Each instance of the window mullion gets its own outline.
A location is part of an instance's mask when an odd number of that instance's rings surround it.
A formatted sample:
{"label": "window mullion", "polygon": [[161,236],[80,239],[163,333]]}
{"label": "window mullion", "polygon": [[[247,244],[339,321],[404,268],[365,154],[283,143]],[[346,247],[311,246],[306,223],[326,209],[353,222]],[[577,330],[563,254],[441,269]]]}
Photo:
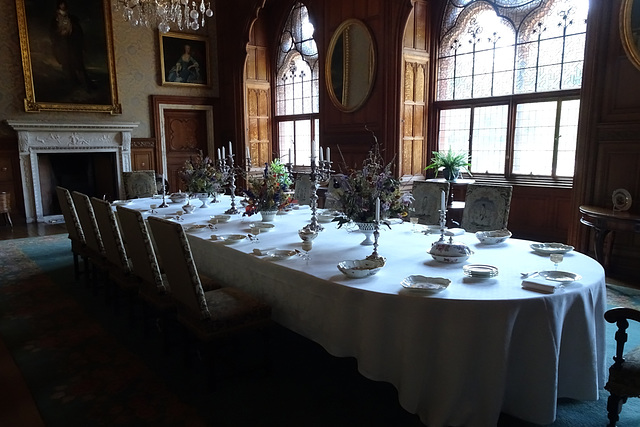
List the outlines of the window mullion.
{"label": "window mullion", "polygon": [[562,100],[558,100],[557,104],[555,126],[554,135],[553,156],[552,161],[551,176],[555,178],[557,175],[557,168],[558,156],[559,144],[560,132],[561,116]]}
{"label": "window mullion", "polygon": [[515,132],[517,116],[517,103],[512,97],[508,104],[508,119],[507,123],[506,148],[505,170],[504,172],[507,179],[513,175],[513,165],[515,141]]}

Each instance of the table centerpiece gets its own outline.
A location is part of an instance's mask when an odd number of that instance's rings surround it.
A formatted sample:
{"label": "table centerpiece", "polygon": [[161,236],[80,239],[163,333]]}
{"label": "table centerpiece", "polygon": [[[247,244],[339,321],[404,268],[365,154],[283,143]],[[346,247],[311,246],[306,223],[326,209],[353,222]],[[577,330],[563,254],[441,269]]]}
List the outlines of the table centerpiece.
{"label": "table centerpiece", "polygon": [[248,188],[244,190],[246,200],[244,216],[250,216],[257,213],[261,213],[263,221],[271,221],[279,210],[284,208],[291,203],[291,198],[290,189],[292,181],[285,165],[281,163],[279,159],[274,159],[271,163],[266,165],[262,177],[252,176],[248,177]]}
{"label": "table centerpiece", "polygon": [[180,169],[178,173],[186,188],[186,192],[202,201],[201,209],[208,207],[208,201],[211,196],[215,203],[217,193],[221,192],[223,187],[226,182],[226,174],[216,168],[215,163],[207,156],[204,158],[201,151],[199,154],[186,160],[184,166]]}
{"label": "table centerpiece", "polygon": [[407,216],[409,207],[413,200],[412,195],[407,192],[403,193],[400,189],[400,182],[392,175],[391,168],[392,163],[384,165],[377,142],[370,150],[360,170],[351,170],[346,174],[335,175],[332,181],[333,191],[328,192],[327,197],[342,215],[335,218],[334,221],[338,222],[338,228],[347,223],[353,223],[368,237],[361,244],[371,245],[370,236],[376,228],[375,222],[377,218],[376,200],[380,200],[379,222],[389,226],[388,218],[403,218]]}

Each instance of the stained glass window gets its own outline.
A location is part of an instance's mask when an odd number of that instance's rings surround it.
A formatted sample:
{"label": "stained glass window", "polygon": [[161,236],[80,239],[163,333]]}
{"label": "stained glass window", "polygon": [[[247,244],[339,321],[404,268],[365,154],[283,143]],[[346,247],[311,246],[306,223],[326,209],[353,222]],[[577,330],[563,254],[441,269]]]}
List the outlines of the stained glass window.
{"label": "stained glass window", "polygon": [[[466,140],[458,149],[470,153],[473,173],[566,177],[573,176],[579,104],[579,90],[581,86],[588,8],[589,0],[448,0],[442,24],[438,51],[436,108],[440,115],[439,149],[446,148],[451,140],[452,130],[447,121],[449,116],[467,115],[455,126],[468,128]],[[540,94],[538,103],[535,94]]]}
{"label": "stained glass window", "polygon": [[[276,87],[276,119],[278,126],[279,155],[284,161],[299,165],[310,165],[311,143],[318,144],[318,140],[319,86],[319,66],[317,45],[313,37],[314,31],[313,25],[310,21],[308,11],[305,5],[297,2],[293,7],[282,31],[277,58]],[[292,158],[288,158],[290,153]]]}

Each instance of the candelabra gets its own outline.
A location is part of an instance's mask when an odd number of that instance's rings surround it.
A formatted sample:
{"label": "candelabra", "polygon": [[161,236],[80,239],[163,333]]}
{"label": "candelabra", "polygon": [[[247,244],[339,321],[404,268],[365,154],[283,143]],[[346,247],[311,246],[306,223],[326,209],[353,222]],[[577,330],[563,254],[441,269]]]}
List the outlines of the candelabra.
{"label": "candelabra", "polygon": [[168,207],[168,205],[165,200],[166,194],[166,187],[165,183],[164,174],[162,176],[162,204],[157,207],[160,208],[164,208]]}
{"label": "candelabra", "polygon": [[317,194],[318,182],[320,180],[326,180],[329,178],[331,171],[331,162],[326,160],[320,161],[317,166],[315,157],[311,157],[311,169],[310,178],[312,191],[310,196],[311,212],[312,212],[311,219],[311,223],[304,228],[316,232],[322,231],[324,228],[318,223],[316,215],[317,211],[317,202],[318,198]]}
{"label": "candelabra", "polygon": [[227,155],[228,161],[228,165],[225,159],[223,166],[223,171],[229,174],[230,180],[229,188],[231,195],[231,205],[229,209],[224,214],[236,214],[240,213],[235,204],[235,196],[236,184],[235,186],[236,176],[234,164],[234,156],[231,152]]}

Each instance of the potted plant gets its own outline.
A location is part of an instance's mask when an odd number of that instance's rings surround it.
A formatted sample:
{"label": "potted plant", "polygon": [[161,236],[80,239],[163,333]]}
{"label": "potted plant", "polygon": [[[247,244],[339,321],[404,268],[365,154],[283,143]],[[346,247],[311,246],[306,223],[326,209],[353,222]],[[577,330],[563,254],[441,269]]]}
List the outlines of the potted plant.
{"label": "potted plant", "polygon": [[432,163],[425,168],[425,170],[434,169],[436,178],[438,174],[438,171],[442,171],[444,178],[448,181],[454,181],[459,178],[461,172],[467,172],[470,176],[472,175],[469,169],[471,165],[466,152],[453,152],[450,147],[447,152],[432,152],[433,156],[431,160]]}

